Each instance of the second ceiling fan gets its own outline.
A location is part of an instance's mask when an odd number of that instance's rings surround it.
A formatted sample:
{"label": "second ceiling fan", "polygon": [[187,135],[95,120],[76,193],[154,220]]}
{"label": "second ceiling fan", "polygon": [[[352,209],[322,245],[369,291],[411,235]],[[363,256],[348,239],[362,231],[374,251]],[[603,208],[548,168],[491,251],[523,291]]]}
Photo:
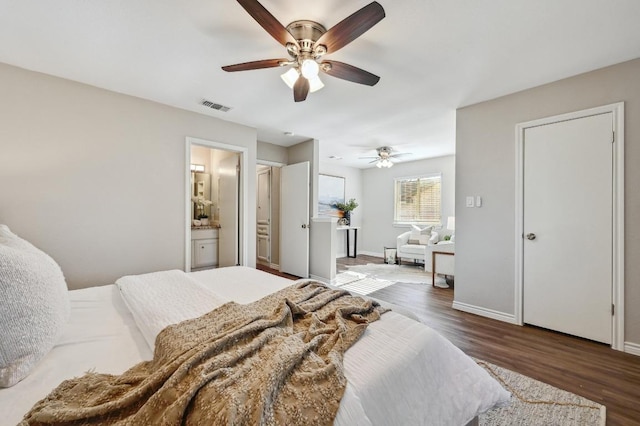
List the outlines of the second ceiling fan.
{"label": "second ceiling fan", "polygon": [[286,66],[293,67],[282,78],[293,90],[295,102],[305,101],[308,93],[320,89],[323,85],[318,76],[319,71],[331,76],[357,83],[372,86],[379,81],[380,77],[354,66],[341,62],[321,59],[324,55],[335,52],[350,43],[372,27],[385,17],[385,12],[381,5],[374,1],[327,30],[319,23],[307,20],[297,20],[285,27],[256,0],[237,0],[244,9],[276,40],[286,48],[290,58],[260,60],[221,67],[225,71],[232,72]]}

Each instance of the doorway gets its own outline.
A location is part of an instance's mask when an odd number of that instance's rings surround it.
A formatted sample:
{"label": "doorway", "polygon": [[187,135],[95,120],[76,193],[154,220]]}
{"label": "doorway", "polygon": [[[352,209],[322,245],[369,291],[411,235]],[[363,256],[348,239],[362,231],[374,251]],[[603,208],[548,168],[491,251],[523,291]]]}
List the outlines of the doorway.
{"label": "doorway", "polygon": [[[202,265],[203,254],[216,256],[215,260],[205,260],[209,265],[218,266],[246,265],[248,248],[247,239],[247,215],[242,213],[247,203],[248,192],[247,188],[248,178],[248,150],[244,147],[187,137],[186,141],[185,160],[185,271],[190,272],[194,267],[194,259],[198,260],[197,264]],[[196,187],[200,189],[211,188],[204,191],[204,199],[209,202],[199,208],[193,197],[196,188],[191,169],[195,166],[201,174],[198,184],[202,179],[209,183]],[[199,238],[208,228],[212,228],[216,235],[212,237],[207,234],[201,244],[194,245],[193,238]],[[202,247],[202,253],[194,251],[194,247]],[[197,219],[203,216],[207,216],[205,222]]]}
{"label": "doorway", "polygon": [[280,169],[283,165],[275,163],[268,163],[259,161],[257,167],[257,173],[256,188],[257,192],[256,233],[257,237],[256,244],[256,248],[257,256],[256,263],[271,269],[280,270],[279,260],[280,258],[280,246],[279,242],[280,226]]}
{"label": "doorway", "polygon": [[622,351],[624,342],[623,217],[623,104],[616,104],[520,124],[517,128],[517,195],[516,318],[519,324],[530,324],[609,344]]}

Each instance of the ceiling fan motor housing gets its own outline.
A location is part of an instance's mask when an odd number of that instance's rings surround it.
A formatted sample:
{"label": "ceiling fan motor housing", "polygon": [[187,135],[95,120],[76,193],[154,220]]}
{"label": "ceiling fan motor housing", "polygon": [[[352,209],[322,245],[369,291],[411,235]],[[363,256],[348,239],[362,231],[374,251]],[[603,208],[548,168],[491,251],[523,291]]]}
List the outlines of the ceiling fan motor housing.
{"label": "ceiling fan motor housing", "polygon": [[326,47],[321,45],[314,46],[316,42],[326,31],[325,27],[315,21],[305,20],[299,20],[291,23],[286,27],[287,31],[297,40],[298,47],[291,43],[287,45],[287,49],[290,55],[297,60],[300,66],[305,59],[311,59],[316,60],[326,53]]}
{"label": "ceiling fan motor housing", "polygon": [[327,31],[325,27],[316,22],[308,20],[298,20],[290,23],[286,28],[289,33],[299,42],[302,49],[307,48],[310,52],[314,43]]}
{"label": "ceiling fan motor housing", "polygon": [[381,147],[377,149],[378,153],[378,154],[382,159],[389,158],[391,154],[392,150],[390,147],[384,146],[386,147]]}

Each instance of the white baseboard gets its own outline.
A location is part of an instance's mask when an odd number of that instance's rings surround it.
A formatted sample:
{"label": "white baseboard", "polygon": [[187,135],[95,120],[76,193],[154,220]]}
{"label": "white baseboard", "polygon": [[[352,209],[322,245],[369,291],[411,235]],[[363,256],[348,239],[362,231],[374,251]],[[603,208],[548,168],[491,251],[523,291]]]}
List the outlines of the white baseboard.
{"label": "white baseboard", "polygon": [[640,344],[628,342],[624,342],[624,352],[627,353],[638,356],[640,356]]}
{"label": "white baseboard", "polygon": [[361,251],[360,252],[359,250],[358,254],[368,255],[371,256],[383,258],[384,257],[382,252]]}
{"label": "white baseboard", "polygon": [[497,320],[509,323],[518,325],[515,318],[515,315],[501,312],[460,302],[454,301],[452,307],[455,309],[462,311]]}

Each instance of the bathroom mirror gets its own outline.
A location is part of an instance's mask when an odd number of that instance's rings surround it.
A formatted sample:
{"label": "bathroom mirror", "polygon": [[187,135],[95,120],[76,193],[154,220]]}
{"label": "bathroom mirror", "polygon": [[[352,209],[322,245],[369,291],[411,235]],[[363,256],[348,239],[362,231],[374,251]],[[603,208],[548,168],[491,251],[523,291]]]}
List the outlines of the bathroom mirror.
{"label": "bathroom mirror", "polygon": [[[211,175],[207,173],[192,173],[191,178],[193,190],[193,197],[203,197],[203,199],[211,201],[212,200],[211,191]],[[206,205],[199,207],[197,203],[194,203],[193,210],[193,219],[198,219],[203,214],[212,219],[211,205]]]}

